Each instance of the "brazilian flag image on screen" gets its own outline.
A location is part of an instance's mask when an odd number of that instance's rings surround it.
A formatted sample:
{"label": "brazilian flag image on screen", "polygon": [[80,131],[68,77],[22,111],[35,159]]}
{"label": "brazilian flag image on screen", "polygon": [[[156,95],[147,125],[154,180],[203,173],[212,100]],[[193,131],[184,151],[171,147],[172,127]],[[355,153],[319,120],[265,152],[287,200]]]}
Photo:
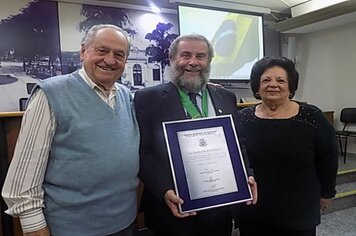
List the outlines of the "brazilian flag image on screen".
{"label": "brazilian flag image on screen", "polygon": [[[211,41],[215,51],[215,55],[212,61],[212,65],[211,78],[218,79],[225,79],[233,74],[245,64],[254,60],[259,51],[258,35],[254,35],[256,31],[257,23],[257,18],[235,13],[228,13],[219,27]],[[218,65],[220,66],[213,66]]]}

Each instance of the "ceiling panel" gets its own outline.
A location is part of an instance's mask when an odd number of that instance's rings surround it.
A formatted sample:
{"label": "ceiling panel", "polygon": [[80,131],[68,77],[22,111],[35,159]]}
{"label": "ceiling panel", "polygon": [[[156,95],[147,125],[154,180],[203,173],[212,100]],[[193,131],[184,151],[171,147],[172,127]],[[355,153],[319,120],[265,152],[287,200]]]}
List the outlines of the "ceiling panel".
{"label": "ceiling panel", "polygon": [[295,6],[305,2],[312,1],[310,0],[215,0],[213,1],[220,2],[225,2],[242,4],[260,7],[263,7],[271,9],[271,11],[276,12],[289,13],[292,6]]}
{"label": "ceiling panel", "polygon": [[313,1],[311,0],[280,0],[282,1],[290,7],[292,7],[308,2]]}
{"label": "ceiling panel", "polygon": [[356,1],[344,1],[339,3],[307,13],[302,15],[298,16],[268,26],[272,29],[279,31],[283,33],[306,33],[313,32],[319,30],[337,26],[347,24],[352,22],[356,22]]}

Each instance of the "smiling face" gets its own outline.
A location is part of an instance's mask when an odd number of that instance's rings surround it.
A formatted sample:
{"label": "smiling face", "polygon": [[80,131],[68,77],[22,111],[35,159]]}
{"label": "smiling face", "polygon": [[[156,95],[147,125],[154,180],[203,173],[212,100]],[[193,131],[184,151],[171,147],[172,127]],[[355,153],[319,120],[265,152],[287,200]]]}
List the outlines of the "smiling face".
{"label": "smiling face", "polygon": [[258,91],[261,98],[264,101],[283,103],[289,100],[290,93],[288,81],[288,77],[287,73],[283,68],[276,66],[266,70],[261,76],[260,83],[259,91]]}
{"label": "smiling face", "polygon": [[86,45],[82,45],[80,54],[80,58],[83,63],[84,68],[87,74],[92,81],[105,90],[109,90],[113,85],[120,77],[125,69],[125,65],[127,58],[129,44],[125,36],[120,32],[116,30],[108,28],[103,28],[98,30],[94,38]]}
{"label": "smiling face", "polygon": [[205,42],[201,40],[191,39],[187,39],[179,42],[177,52],[175,58],[170,58],[171,62],[173,82],[174,82],[180,87],[190,92],[199,92],[206,84],[208,80],[210,69],[210,60],[208,52],[208,46]]}

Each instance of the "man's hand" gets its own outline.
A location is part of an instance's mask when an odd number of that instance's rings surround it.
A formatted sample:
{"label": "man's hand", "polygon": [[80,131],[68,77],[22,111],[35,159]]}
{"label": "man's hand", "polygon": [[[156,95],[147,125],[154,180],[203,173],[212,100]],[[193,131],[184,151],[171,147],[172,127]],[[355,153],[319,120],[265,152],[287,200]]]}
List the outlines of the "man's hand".
{"label": "man's hand", "polygon": [[192,216],[196,215],[196,212],[184,213],[180,213],[178,209],[178,205],[184,203],[184,201],[175,194],[173,190],[169,190],[165,193],[164,198],[164,200],[174,216],[180,218],[189,217],[187,216]]}
{"label": "man's hand", "polygon": [[330,207],[332,203],[332,198],[328,199],[322,198],[320,200],[320,210],[321,212],[325,211],[328,207]]}
{"label": "man's hand", "polygon": [[44,227],[46,228],[40,229],[40,230],[28,233],[23,233],[23,236],[50,236],[50,232],[48,227]]}
{"label": "man's hand", "polygon": [[258,197],[257,184],[257,183],[254,178],[253,176],[249,176],[248,179],[248,183],[250,186],[252,193],[252,199],[253,197],[252,201],[250,201],[246,202],[247,205],[254,204],[258,203],[257,202]]}

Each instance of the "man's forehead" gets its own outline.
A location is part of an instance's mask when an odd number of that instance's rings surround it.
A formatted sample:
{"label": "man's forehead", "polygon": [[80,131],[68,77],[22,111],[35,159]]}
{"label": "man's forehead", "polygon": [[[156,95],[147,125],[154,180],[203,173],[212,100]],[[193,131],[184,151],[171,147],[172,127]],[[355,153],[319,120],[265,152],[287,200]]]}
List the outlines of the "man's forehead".
{"label": "man's forehead", "polygon": [[184,39],[179,42],[179,45],[182,45],[193,44],[191,43],[195,44],[199,44],[207,46],[207,43],[205,41],[198,39],[193,39],[187,38],[189,39]]}
{"label": "man's forehead", "polygon": [[203,41],[199,40],[184,40],[179,43],[178,51],[183,52],[197,52],[206,53],[208,52],[208,48],[207,44]]}

